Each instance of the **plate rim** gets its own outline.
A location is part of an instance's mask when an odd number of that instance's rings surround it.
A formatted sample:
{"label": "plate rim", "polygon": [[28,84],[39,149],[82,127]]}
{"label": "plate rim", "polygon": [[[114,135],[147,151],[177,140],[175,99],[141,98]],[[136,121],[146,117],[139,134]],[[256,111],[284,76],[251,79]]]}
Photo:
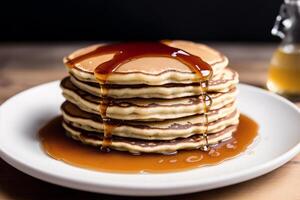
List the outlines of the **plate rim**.
{"label": "plate rim", "polygon": [[[6,162],[15,168],[31,176],[50,183],[70,188],[93,192],[100,192],[110,194],[118,194],[136,196],[156,196],[176,194],[182,194],[226,186],[252,179],[269,172],[281,166],[297,155],[300,151],[300,142],[296,145],[284,153],[269,161],[252,168],[242,170],[230,175],[224,175],[203,180],[199,184],[199,180],[189,179],[180,184],[176,182],[172,182],[167,185],[151,185],[151,187],[143,185],[125,185],[121,183],[117,184],[116,182],[105,183],[93,182],[78,179],[53,173],[46,172],[38,168],[22,162],[3,150],[0,141],[0,157]],[[271,96],[286,104],[296,111],[297,111],[300,116],[300,109],[294,104],[288,100],[278,95],[257,87],[240,83],[239,87],[244,87],[252,91],[262,93],[262,94]],[[2,115],[3,107],[10,103],[10,101],[22,94],[34,89],[51,85],[52,84],[59,84],[59,80],[38,85],[25,90],[11,97],[1,104],[0,109],[0,118]],[[209,187],[210,186],[217,183],[219,183],[217,187]],[[153,190],[159,191],[159,194],[153,193]],[[143,190],[143,192],[138,192],[139,188]],[[198,189],[199,186],[202,186],[202,189]],[[204,185],[208,186],[207,188],[203,187]],[[179,171],[174,173],[180,173]]]}

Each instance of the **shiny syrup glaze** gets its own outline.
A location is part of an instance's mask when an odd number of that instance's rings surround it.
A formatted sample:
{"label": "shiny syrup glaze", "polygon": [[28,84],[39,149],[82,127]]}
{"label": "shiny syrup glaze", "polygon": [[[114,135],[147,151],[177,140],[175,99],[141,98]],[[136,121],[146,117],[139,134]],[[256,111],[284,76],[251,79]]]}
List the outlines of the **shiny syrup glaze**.
{"label": "shiny syrup glaze", "polygon": [[234,134],[232,139],[223,142],[216,146],[212,146],[208,152],[205,152],[197,150],[183,150],[174,155],[150,154],[142,154],[142,156],[133,155],[127,152],[121,152],[112,150],[110,153],[105,153],[94,147],[85,145],[69,138],[65,135],[65,131],[62,126],[62,116],[55,118],[42,128],[39,132],[42,146],[45,152],[53,158],[75,166],[92,170],[101,171],[123,173],[157,173],[179,171],[200,167],[206,165],[210,165],[217,164],[225,160],[236,157],[247,149],[247,148],[253,141],[257,135],[258,130],[258,126],[256,122],[242,114],[240,117],[240,122],[237,130]]}
{"label": "shiny syrup glaze", "polygon": [[[171,47],[166,45],[161,42],[133,42],[131,43],[123,43],[111,44],[98,47],[94,50],[85,54],[76,57],[72,59],[68,58],[67,59],[66,65],[72,68],[78,63],[95,56],[109,54],[114,54],[112,59],[97,66],[93,73],[99,82],[101,91],[102,100],[100,103],[100,113],[103,120],[104,130],[104,137],[101,149],[104,151],[109,151],[109,147],[111,143],[112,133],[114,127],[109,123],[110,119],[107,117],[106,112],[111,100],[107,95],[109,89],[105,86],[110,75],[116,71],[121,65],[132,60],[143,57],[167,57],[176,59],[185,64],[197,75],[197,80],[200,80],[201,95],[200,96],[203,100],[205,120],[206,122],[206,131],[199,133],[199,138],[204,136],[208,145],[207,139],[208,120],[207,115],[212,101],[210,97],[207,93],[209,80],[212,78],[212,70],[211,66],[200,58],[180,49]],[[205,144],[201,150],[207,151],[209,150],[209,146]]]}

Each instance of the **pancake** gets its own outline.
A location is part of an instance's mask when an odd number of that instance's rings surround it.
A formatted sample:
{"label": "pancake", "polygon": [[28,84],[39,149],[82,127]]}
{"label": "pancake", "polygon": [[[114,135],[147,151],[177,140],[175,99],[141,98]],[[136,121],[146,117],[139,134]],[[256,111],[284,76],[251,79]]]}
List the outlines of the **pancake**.
{"label": "pancake", "polygon": [[[197,75],[185,64],[174,58],[155,56],[151,57],[145,57],[133,59],[128,62],[122,64],[110,75],[106,81],[106,84],[131,85],[137,84],[158,85],[162,85],[172,83],[186,84],[201,81]],[[206,62],[211,65],[214,76],[220,73],[228,64],[228,59],[221,53],[205,45],[186,41],[165,41],[164,44],[177,48],[179,48],[191,54],[202,58]],[[115,54],[106,54],[104,55],[99,55],[88,58],[75,64],[74,68],[68,68],[71,74],[75,76],[79,80],[98,83],[94,75],[94,71],[97,66],[112,59]],[[68,56],[64,58],[64,62],[67,66],[67,62],[78,56],[90,53],[91,52],[104,44],[98,44],[100,45],[95,45],[75,51]]]}
{"label": "pancake", "polygon": [[[198,149],[207,144],[205,138],[199,135],[195,135],[187,138],[179,138],[172,140],[152,140],[154,141],[114,136],[112,137],[112,141],[109,147],[116,150],[124,151],[128,151],[132,153],[166,153],[164,154],[173,153],[182,149]],[[91,131],[87,131],[73,126],[67,122],[63,122],[63,126],[66,131],[67,135],[71,137],[76,140],[80,141],[85,144],[89,145],[98,146],[100,150],[100,147],[103,142],[103,135],[101,135],[97,132]],[[230,139],[237,128],[237,125],[231,125],[220,131],[210,135],[208,135],[207,139],[209,145],[213,145],[217,144],[222,141]]]}
{"label": "pancake", "polygon": [[[154,86],[142,84],[138,85],[109,85],[105,86],[109,89],[107,96],[114,98],[133,98],[137,97],[144,98],[161,98],[170,99],[174,98],[191,96],[200,95],[201,91],[200,83],[180,84],[174,84],[156,85]],[[208,92],[225,92],[236,85],[238,82],[238,74],[232,70],[228,69],[224,69],[220,74],[216,75],[209,81],[209,85]],[[87,92],[96,96],[100,96],[100,88],[99,83],[88,82],[79,80],[75,76],[71,74],[70,81],[77,87]]]}
{"label": "pancake", "polygon": [[[139,98],[125,99],[112,99],[106,110],[107,117],[115,119],[126,120],[131,120],[154,121],[168,119],[172,119],[189,116],[197,114],[202,114],[204,111],[204,104],[202,96],[194,96],[192,97],[185,97],[173,99],[143,99]],[[80,108],[85,111],[100,115],[99,106],[101,98],[90,94],[78,88],[67,78],[61,82],[64,97],[69,101],[75,104]],[[210,93],[209,95],[212,100],[210,110],[218,109],[227,104],[232,103],[235,99],[237,92],[236,88],[232,88],[231,90],[225,93]]]}
{"label": "pancake", "polygon": [[67,67],[70,76],[63,79],[61,83],[62,93],[66,100],[61,107],[63,118],[63,125],[68,136],[85,144],[101,147],[102,150],[112,149],[134,153],[168,153],[183,149],[197,149],[208,150],[210,146],[231,138],[239,122],[239,112],[236,107],[236,102],[238,75],[235,71],[227,68],[228,60],[223,54],[203,44],[178,40],[174,41],[123,43],[106,45],[102,44],[90,46],[76,51],[64,58],[64,63]]}
{"label": "pancake", "polygon": [[[109,123],[114,127],[111,135],[149,140],[169,140],[181,137],[185,138],[195,134],[203,133],[207,128],[207,134],[212,134],[222,130],[228,126],[233,125],[238,123],[239,112],[238,114],[235,104],[228,104],[222,108],[212,111],[208,115],[208,125],[206,128],[204,115],[196,115],[188,117],[162,121],[158,122],[147,122],[133,121],[113,120]],[[103,124],[101,116],[83,111],[75,105],[67,101],[62,104],[61,108],[64,120],[76,127],[89,131],[101,133],[103,132]]]}

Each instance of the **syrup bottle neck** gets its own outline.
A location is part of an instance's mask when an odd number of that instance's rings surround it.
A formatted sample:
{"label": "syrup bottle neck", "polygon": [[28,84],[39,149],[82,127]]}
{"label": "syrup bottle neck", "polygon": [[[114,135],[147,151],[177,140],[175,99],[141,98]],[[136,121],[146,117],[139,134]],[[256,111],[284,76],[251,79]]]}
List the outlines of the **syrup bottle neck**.
{"label": "syrup bottle neck", "polygon": [[281,44],[300,44],[300,0],[285,0],[285,2],[281,5],[279,14],[276,18],[276,20],[271,32],[274,35],[279,37],[283,39],[283,43]]}

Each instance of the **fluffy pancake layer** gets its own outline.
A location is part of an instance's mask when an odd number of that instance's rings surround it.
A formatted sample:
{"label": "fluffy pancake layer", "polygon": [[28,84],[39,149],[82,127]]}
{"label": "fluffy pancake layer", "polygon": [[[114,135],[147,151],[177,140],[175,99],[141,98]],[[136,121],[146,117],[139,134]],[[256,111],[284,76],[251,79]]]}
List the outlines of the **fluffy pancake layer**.
{"label": "fluffy pancake layer", "polygon": [[[198,83],[182,84],[178,84],[172,83],[174,84],[157,85],[157,86],[141,84],[137,85],[109,85],[105,86],[109,89],[107,96],[118,99],[123,98],[158,98],[171,99],[175,98],[193,96],[200,95],[201,91],[200,84]],[[219,74],[214,76],[209,83],[208,92],[226,92],[230,89],[234,87],[238,82],[238,74],[232,70],[226,69]],[[70,79],[73,84],[77,87],[91,94],[96,96],[100,96],[100,88],[99,83],[88,82],[80,80],[75,76],[71,74]]]}
{"label": "fluffy pancake layer", "polygon": [[[121,137],[136,138],[147,140],[169,140],[181,137],[186,138],[195,134],[200,134],[207,130],[207,134],[213,134],[226,128],[227,126],[237,124],[239,115],[234,104],[228,104],[222,108],[212,111],[208,115],[208,125],[206,128],[204,115],[196,115],[188,117],[156,122],[127,121],[119,120],[111,120],[110,125],[114,126],[112,134]],[[102,133],[103,131],[103,125],[101,116],[83,111],[75,105],[69,102],[64,102],[61,108],[64,120],[73,126],[84,130]]]}
{"label": "fluffy pancake layer", "polygon": [[[176,59],[167,57],[144,57],[142,58],[134,59],[121,65],[114,73],[110,75],[106,81],[106,83],[111,84],[128,85],[137,84],[158,85],[162,85],[172,83],[186,84],[200,81],[199,77],[186,65]],[[216,75],[222,72],[222,71],[228,64],[228,59],[219,52],[205,45],[186,41],[169,41],[164,43],[171,47],[179,48],[189,53],[200,57],[205,61],[212,66],[213,74]],[[94,69],[100,64],[110,60],[113,58],[114,54],[108,54],[106,55],[102,55],[96,56],[86,59],[82,62],[76,63],[75,67],[67,69],[79,80],[98,83],[94,75]],[[65,64],[70,59],[91,52],[101,45],[95,45],[75,51],[64,59]]]}
{"label": "fluffy pancake layer", "polygon": [[[189,116],[197,114],[202,114],[204,111],[204,104],[202,96],[195,96],[193,97],[185,97],[173,99],[143,99],[139,98],[125,99],[113,99],[108,106],[106,112],[107,117],[115,119],[126,120],[156,121],[159,120],[172,119]],[[83,110],[97,114],[100,114],[99,109],[101,98],[90,94],[78,88],[67,78],[62,81],[61,85],[64,97],[69,101],[75,104]],[[236,88],[232,88],[230,91],[223,93],[210,93],[209,95],[212,100],[211,110],[218,109],[234,101],[237,93]]]}
{"label": "fluffy pancake layer", "polygon": [[[206,141],[204,137],[200,135],[194,135],[187,138],[179,138],[171,140],[156,140],[154,141],[138,139],[130,138],[115,136],[112,137],[112,142],[110,148],[117,150],[124,151],[128,151],[132,153],[166,153],[166,154],[175,152],[182,149],[197,149],[206,144]],[[90,145],[97,146],[100,148],[103,142],[103,135],[98,132],[91,131],[87,131],[73,126],[66,122],[64,122],[63,125],[68,135],[74,139],[80,141],[85,144]],[[233,134],[237,127],[237,125],[231,125],[220,131],[215,133],[208,136],[208,145],[214,145],[220,142],[231,138]]]}

